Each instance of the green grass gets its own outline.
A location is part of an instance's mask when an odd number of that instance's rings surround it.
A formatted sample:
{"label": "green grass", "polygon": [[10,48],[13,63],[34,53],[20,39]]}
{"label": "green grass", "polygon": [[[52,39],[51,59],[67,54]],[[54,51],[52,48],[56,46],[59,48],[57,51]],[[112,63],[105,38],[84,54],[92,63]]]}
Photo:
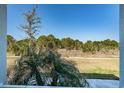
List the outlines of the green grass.
{"label": "green grass", "polygon": [[82,73],[94,73],[107,74],[112,74],[118,77],[119,77],[119,71],[113,70],[109,70],[98,68],[89,70],[79,71]]}
{"label": "green grass", "polygon": [[[105,58],[100,59],[98,58],[94,59],[90,58],[92,59],[88,58],[90,59],[78,58],[72,57],[74,58],[67,58],[65,59],[70,60],[74,63],[75,67],[77,67],[84,77],[92,79],[119,79],[119,58],[115,58],[103,59]],[[15,60],[19,59],[17,58],[19,57],[8,57],[7,60],[7,67],[11,67],[15,64]]]}
{"label": "green grass", "polygon": [[86,78],[91,79],[105,79],[114,80],[118,80],[119,78],[119,71],[105,70],[107,69],[96,68],[98,69],[94,69],[82,71],[82,75]]}
{"label": "green grass", "polygon": [[98,58],[95,59],[91,58],[86,59],[84,58],[68,58],[68,60],[72,60],[72,61],[82,74],[84,77],[92,79],[119,79],[119,58],[109,58],[103,59],[105,58],[98,59],[100,58],[96,59]]}

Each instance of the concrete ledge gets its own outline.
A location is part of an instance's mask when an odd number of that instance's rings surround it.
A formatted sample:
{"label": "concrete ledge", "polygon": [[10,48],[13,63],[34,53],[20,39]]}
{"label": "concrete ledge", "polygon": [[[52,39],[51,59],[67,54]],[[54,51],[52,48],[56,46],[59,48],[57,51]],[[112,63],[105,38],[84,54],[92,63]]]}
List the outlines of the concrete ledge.
{"label": "concrete ledge", "polygon": [[[89,88],[119,88],[119,80],[109,80],[95,79],[87,79],[87,80],[89,84]],[[49,86],[31,86],[17,85],[0,85],[1,88],[69,88],[67,87],[63,87]]]}

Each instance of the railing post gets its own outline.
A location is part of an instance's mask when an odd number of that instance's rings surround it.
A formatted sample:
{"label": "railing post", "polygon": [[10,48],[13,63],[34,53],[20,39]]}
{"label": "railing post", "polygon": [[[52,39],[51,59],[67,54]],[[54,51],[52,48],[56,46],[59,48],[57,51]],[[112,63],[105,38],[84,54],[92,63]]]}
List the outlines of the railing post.
{"label": "railing post", "polygon": [[6,79],[7,81],[6,74],[7,76],[6,72],[7,74],[6,61],[6,40],[7,26],[7,6],[2,4],[0,4],[0,85],[5,84],[6,84]]}
{"label": "railing post", "polygon": [[124,5],[120,5],[120,19],[119,17],[120,21],[120,87],[124,87]]}

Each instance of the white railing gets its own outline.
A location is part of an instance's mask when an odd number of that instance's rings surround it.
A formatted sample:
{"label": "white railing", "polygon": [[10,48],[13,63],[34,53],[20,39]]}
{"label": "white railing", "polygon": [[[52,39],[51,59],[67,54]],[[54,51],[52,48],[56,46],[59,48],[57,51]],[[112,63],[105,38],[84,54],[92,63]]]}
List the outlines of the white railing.
{"label": "white railing", "polygon": [[6,83],[6,71],[7,73],[6,69],[7,71],[6,66],[6,40],[7,26],[6,27],[7,23],[6,24],[7,20],[7,9],[6,5],[1,5],[0,3],[0,85],[1,83],[4,84]]}

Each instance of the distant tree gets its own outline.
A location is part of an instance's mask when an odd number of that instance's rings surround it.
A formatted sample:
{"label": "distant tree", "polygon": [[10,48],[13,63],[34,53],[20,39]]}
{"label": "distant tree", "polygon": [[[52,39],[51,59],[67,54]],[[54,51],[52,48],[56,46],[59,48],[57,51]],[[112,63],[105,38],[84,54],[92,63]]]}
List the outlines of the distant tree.
{"label": "distant tree", "polygon": [[15,49],[15,54],[18,55],[26,54],[24,53],[26,52],[28,47],[29,47],[29,39],[25,39],[17,41],[14,47],[15,47],[14,51]]}
{"label": "distant tree", "polygon": [[11,35],[7,35],[7,51],[9,52],[13,52],[15,43],[16,41]]}
{"label": "distant tree", "polygon": [[48,43],[52,43],[55,49],[56,48],[61,48],[61,41],[57,38],[56,38],[51,34],[47,36],[43,35],[38,38],[37,41],[39,45],[39,46],[47,48],[46,47],[46,46]]}
{"label": "distant tree", "polygon": [[56,48],[61,48],[61,41],[57,38],[51,34],[47,36],[48,42],[52,43],[55,49]]}
{"label": "distant tree", "polygon": [[15,38],[10,35],[7,35],[7,45],[10,45],[12,44],[17,40],[13,39]]}
{"label": "distant tree", "polygon": [[103,47],[102,43],[99,41],[94,41],[93,43],[93,47],[96,52],[101,50]]}
{"label": "distant tree", "polygon": [[93,46],[93,42],[89,40],[89,41],[86,42],[83,47],[83,51],[86,52],[91,52],[91,54],[94,50]]}
{"label": "distant tree", "polygon": [[118,47],[118,42],[114,40],[107,39],[103,41],[102,42],[102,43],[104,47],[106,50],[111,49],[119,48]]}
{"label": "distant tree", "polygon": [[54,42],[55,42],[55,47],[59,49],[63,48],[62,47],[62,44],[60,39],[56,38]]}
{"label": "distant tree", "polygon": [[37,40],[37,44],[38,42],[39,47],[44,48],[42,47],[46,47],[47,40],[47,36],[44,35],[40,36]]}
{"label": "distant tree", "polygon": [[70,38],[63,38],[61,41],[63,48],[65,48],[69,50],[72,49],[74,49],[74,40]]}
{"label": "distant tree", "polygon": [[80,40],[75,40],[74,43],[74,48],[77,50],[81,50],[82,44],[84,42],[78,41]]}
{"label": "distant tree", "polygon": [[114,40],[110,41],[113,43],[111,44],[114,49],[118,48],[119,46],[118,42]]}

